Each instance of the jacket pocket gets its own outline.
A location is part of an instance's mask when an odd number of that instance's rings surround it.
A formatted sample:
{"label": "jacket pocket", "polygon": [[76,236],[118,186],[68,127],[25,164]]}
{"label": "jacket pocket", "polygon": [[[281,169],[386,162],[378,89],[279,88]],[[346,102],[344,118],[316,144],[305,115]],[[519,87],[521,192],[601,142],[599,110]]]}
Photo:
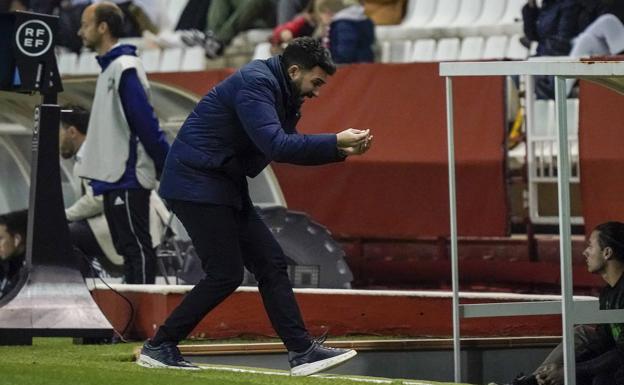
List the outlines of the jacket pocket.
{"label": "jacket pocket", "polygon": [[207,150],[199,150],[192,146],[178,139],[174,144],[171,151],[179,163],[192,168],[202,170],[213,170],[222,168],[232,157],[233,155],[224,150],[216,149],[205,151]]}

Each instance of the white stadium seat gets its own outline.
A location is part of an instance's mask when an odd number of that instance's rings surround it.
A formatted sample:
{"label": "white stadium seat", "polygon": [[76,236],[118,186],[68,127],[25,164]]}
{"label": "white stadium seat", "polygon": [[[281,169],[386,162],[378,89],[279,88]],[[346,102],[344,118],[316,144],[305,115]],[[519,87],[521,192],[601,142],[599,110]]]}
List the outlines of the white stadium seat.
{"label": "white stadium seat", "polygon": [[477,26],[477,29],[480,35],[498,35],[505,34],[509,35],[522,33],[522,18],[521,11],[523,6],[527,3],[526,0],[498,0],[504,4],[504,11],[493,23],[489,23]]}
{"label": "white stadium seat", "polygon": [[459,38],[445,38],[438,41],[437,46],[435,58],[436,61],[450,61],[457,60],[459,56],[460,46],[460,42]]}
{"label": "white stadium seat", "polygon": [[205,70],[206,66],[205,50],[201,47],[190,47],[185,50],[182,58],[180,70],[183,71],[200,71]]}
{"label": "white stadium seat", "polygon": [[436,49],[436,41],[433,39],[421,39],[414,42],[410,60],[412,62],[430,62],[434,61],[434,57]]}
{"label": "white stadium seat", "polygon": [[384,63],[399,63],[408,62],[411,56],[412,46],[412,42],[408,40],[399,40],[395,41],[386,41],[382,43],[382,54],[381,61]]}
{"label": "white stadium seat", "polygon": [[458,14],[452,24],[453,27],[466,26],[473,25],[483,12],[483,0],[462,0],[459,9]]}
{"label": "white stadium seat", "polygon": [[260,59],[264,60],[269,58],[272,56],[271,51],[271,44],[267,42],[263,42],[256,45],[254,50],[253,59]]}
{"label": "white stadium seat", "polygon": [[162,51],[161,64],[160,62],[159,72],[176,72],[180,71],[183,54],[183,49],[178,47],[174,47],[172,48],[167,48]]}
{"label": "white stadium seat", "polygon": [[96,52],[82,52],[78,59],[76,70],[76,74],[86,75],[89,74],[97,74],[101,71],[98,62],[97,64],[96,56]]}
{"label": "white stadium seat", "polygon": [[457,37],[462,35],[460,33],[463,28],[473,25],[480,16],[483,11],[483,0],[461,0],[460,6],[457,17],[454,20],[450,26],[444,27],[441,30],[439,34],[446,37]]}
{"label": "white stadium seat", "polygon": [[487,28],[498,24],[502,18],[507,5],[507,0],[484,0],[483,5],[482,12],[472,25],[462,26],[458,31],[458,35],[463,36],[487,35]]}
{"label": "white stadium seat", "polygon": [[503,35],[489,36],[485,42],[485,46],[482,59],[503,59],[507,52],[508,41],[508,37]]}
{"label": "white stadium seat", "polygon": [[504,33],[509,34],[522,33],[522,8],[527,4],[526,0],[507,0],[507,4],[506,11],[502,18],[500,23],[503,27]]}
{"label": "white stadium seat", "polygon": [[159,49],[148,49],[142,51],[140,56],[142,60],[143,66],[146,72],[158,72],[160,68],[160,64],[161,50]]}
{"label": "white stadium seat", "polygon": [[434,38],[438,39],[444,37],[448,37],[453,35],[451,27],[458,17],[460,8],[461,0],[437,0],[437,4],[435,13],[429,22],[423,26],[419,27],[409,28],[405,31],[409,34],[409,39],[428,38]]}
{"label": "white stadium seat", "polygon": [[457,18],[460,6],[460,0],[438,0],[438,3],[435,14],[426,27],[447,27],[451,25],[456,18]]}
{"label": "white stadium seat", "polygon": [[529,50],[524,46],[520,42],[521,35],[517,34],[510,37],[509,40],[509,46],[507,51],[506,58],[510,59],[519,60],[526,60],[529,55]]}
{"label": "white stadium seat", "polygon": [[272,33],[272,29],[252,29],[245,32],[247,42],[254,45],[267,42],[271,37]]}
{"label": "white stadium seat", "polygon": [[485,40],[482,36],[471,36],[463,39],[459,55],[458,60],[466,61],[471,60],[478,60],[482,59],[484,50]]}
{"label": "white stadium seat", "polygon": [[57,62],[58,60],[58,68],[61,75],[68,75],[76,73],[78,55],[73,52],[61,52],[58,57]]}
{"label": "white stadium seat", "polygon": [[415,62],[430,62],[434,61],[436,45],[436,41],[433,39],[422,39],[414,41],[414,47],[411,54],[410,61]]}
{"label": "white stadium seat", "polygon": [[408,0],[407,9],[406,14],[401,24],[394,26],[377,26],[375,31],[377,39],[380,41],[388,40],[407,39],[414,38],[414,36],[410,36],[410,29],[421,28],[425,26],[431,19],[435,12],[438,0]]}

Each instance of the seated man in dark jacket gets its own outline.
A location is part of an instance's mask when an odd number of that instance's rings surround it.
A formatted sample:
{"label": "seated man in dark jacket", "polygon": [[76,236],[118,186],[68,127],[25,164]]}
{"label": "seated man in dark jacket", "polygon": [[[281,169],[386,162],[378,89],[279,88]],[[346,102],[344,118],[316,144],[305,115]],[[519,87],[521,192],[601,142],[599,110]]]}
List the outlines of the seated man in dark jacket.
{"label": "seated man in dark jacket", "polygon": [[16,212],[0,215],[0,299],[12,291],[19,283],[20,273],[25,261],[27,221],[27,211],[23,210]]}
{"label": "seated man in dark jacket", "polygon": [[[576,380],[578,385],[624,385],[624,324],[601,324],[597,326],[583,325],[577,326],[575,332]],[[586,259],[588,271],[594,274],[599,274],[607,284],[599,295],[600,309],[606,310],[624,309],[624,223],[618,222],[606,222],[595,227],[589,238],[587,247],[583,253]],[[564,385],[563,348],[560,343],[551,353],[532,375],[518,378],[513,381],[514,385]]]}
{"label": "seated man in dark jacket", "polygon": [[182,358],[177,346],[209,312],[225,299],[241,284],[245,267],[254,274],[269,320],[288,350],[292,375],[309,375],[342,363],[357,354],[352,350],[326,348],[320,339],[311,338],[303,322],[287,273],[285,254],[252,205],[246,178],[256,176],[272,161],[306,165],[315,165],[343,161],[347,156],[364,154],[370,148],[372,136],[368,130],[348,129],[337,134],[301,135],[295,129],[300,116],[300,107],[304,99],[319,96],[319,90],[336,70],[328,51],[315,39],[304,37],[293,40],[286,48],[283,55],[264,60],[254,60],[214,87],[198,104],[185,121],[167,157],[159,191],[188,231],[199,257],[206,275],[184,298],[152,338],[144,344],[138,363],[143,366],[199,369]]}

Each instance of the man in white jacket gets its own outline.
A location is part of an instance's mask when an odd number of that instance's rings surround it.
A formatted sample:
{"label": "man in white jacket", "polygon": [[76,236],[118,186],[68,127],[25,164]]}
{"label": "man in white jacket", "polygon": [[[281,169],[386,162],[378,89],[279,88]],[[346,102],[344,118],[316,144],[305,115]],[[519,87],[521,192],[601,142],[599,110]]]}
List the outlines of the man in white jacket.
{"label": "man in white jacket", "polygon": [[160,127],[150,100],[150,89],[148,80],[135,46],[118,42],[123,33],[124,18],[122,11],[115,4],[104,1],[91,4],[83,11],[79,33],[85,47],[90,48],[98,54],[96,58],[102,70],[98,76],[88,127],[89,133],[76,156],[75,172],[80,176],[89,179],[95,196],[103,195],[104,211],[116,251],[124,258],[124,282],[130,284],[151,284],[155,282],[156,268],[156,257],[149,229],[149,202],[151,193],[156,187],[169,147],[167,140]]}

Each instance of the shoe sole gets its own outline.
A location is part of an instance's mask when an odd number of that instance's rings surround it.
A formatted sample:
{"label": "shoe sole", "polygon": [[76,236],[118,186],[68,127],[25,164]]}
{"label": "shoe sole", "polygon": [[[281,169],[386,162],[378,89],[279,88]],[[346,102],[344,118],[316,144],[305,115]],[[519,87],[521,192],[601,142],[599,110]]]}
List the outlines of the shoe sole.
{"label": "shoe sole", "polygon": [[354,350],[349,350],[349,351],[338,356],[333,357],[323,360],[312,363],[305,364],[292,368],[290,372],[291,376],[308,376],[328,369],[333,368],[341,364],[354,357],[358,353]]}
{"label": "shoe sole", "polygon": [[191,367],[173,366],[164,364],[148,356],[141,354],[137,360],[136,363],[140,366],[148,368],[164,368],[182,370],[202,370],[198,367]]}

